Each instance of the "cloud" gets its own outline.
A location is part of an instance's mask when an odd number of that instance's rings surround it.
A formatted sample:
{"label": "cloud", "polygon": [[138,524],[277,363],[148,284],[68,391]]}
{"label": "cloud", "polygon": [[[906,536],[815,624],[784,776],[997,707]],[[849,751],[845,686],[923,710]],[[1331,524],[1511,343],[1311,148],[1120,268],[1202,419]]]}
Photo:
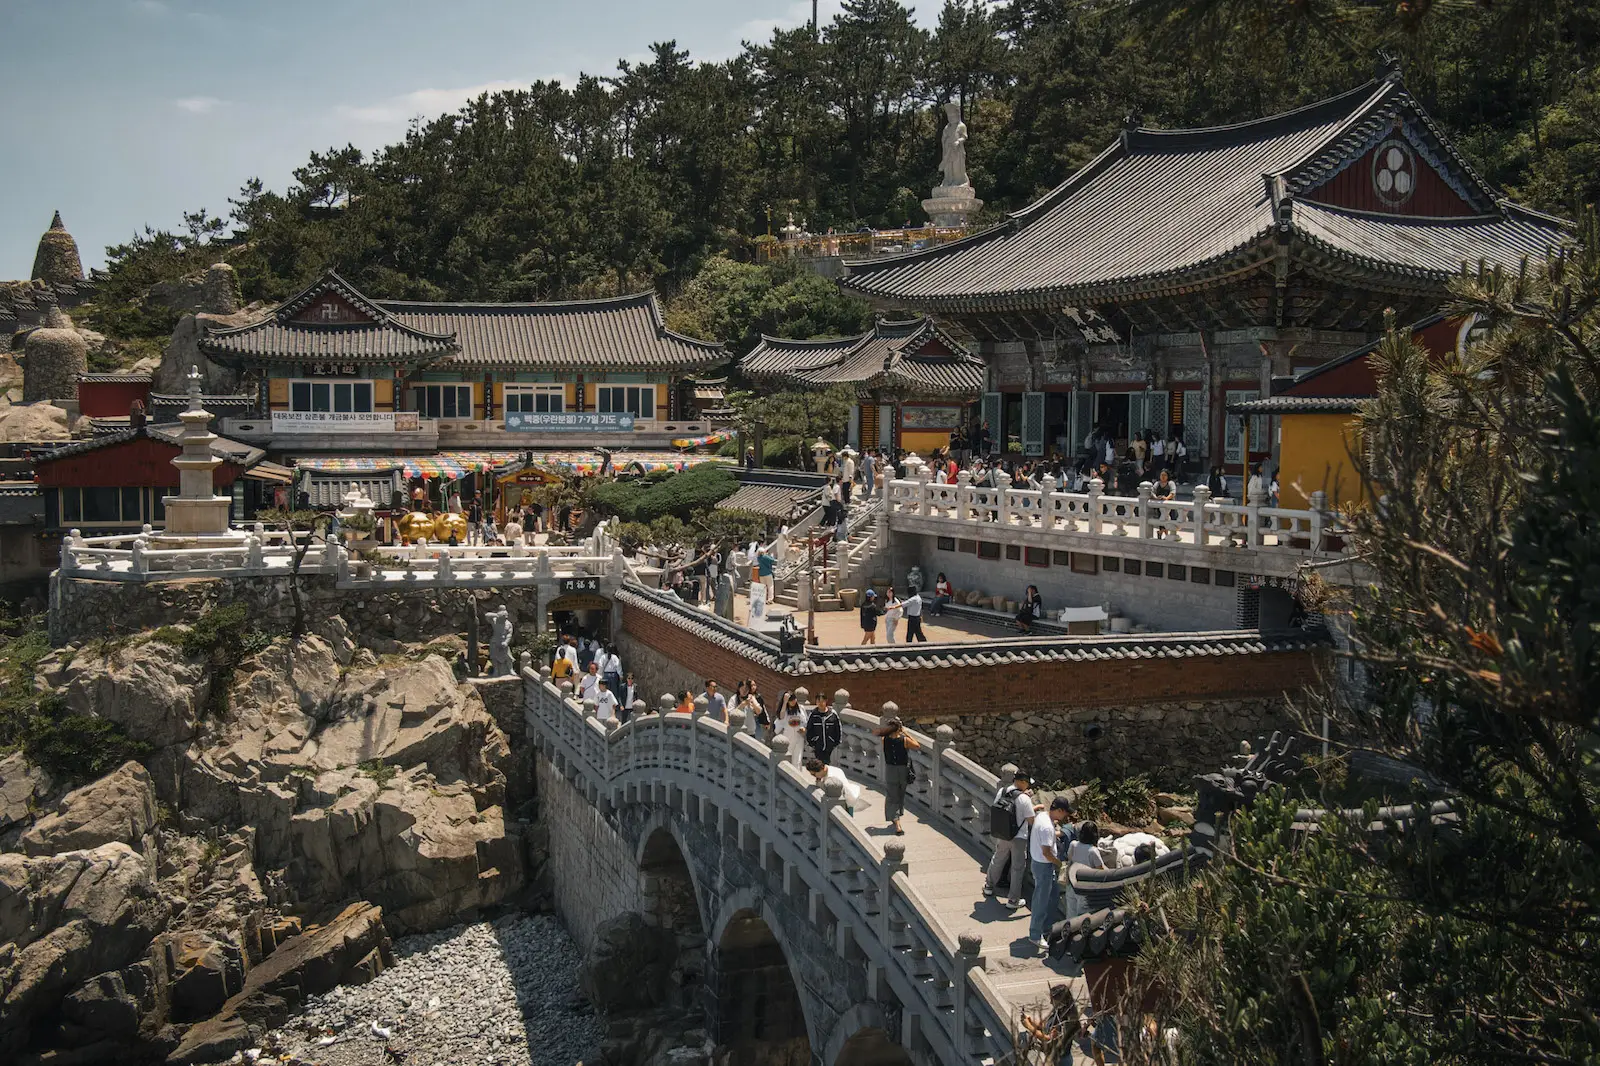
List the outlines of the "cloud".
{"label": "cloud", "polygon": [[170,10],[169,6],[162,0],[133,0],[131,7],[142,14],[157,16],[168,14]]}
{"label": "cloud", "polygon": [[211,96],[196,96],[176,99],[173,102],[174,106],[181,110],[191,114],[200,115],[208,114],[225,105],[226,101]]}
{"label": "cloud", "polygon": [[420,89],[368,105],[341,105],[335,110],[340,116],[360,122],[375,124],[391,124],[405,122],[416,116],[432,117],[456,110],[469,101],[485,93],[526,88],[532,81],[498,80],[465,87],[441,89],[433,88]]}

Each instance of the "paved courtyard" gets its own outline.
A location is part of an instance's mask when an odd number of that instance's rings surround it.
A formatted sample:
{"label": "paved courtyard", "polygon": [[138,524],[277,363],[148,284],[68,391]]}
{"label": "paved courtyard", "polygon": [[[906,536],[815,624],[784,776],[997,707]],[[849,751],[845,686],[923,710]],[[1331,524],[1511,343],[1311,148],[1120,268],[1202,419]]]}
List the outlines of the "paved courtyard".
{"label": "paved courtyard", "polygon": [[[935,616],[924,610],[923,629],[929,642],[968,643],[995,639],[999,637],[1021,635],[1016,628],[950,616]],[[818,611],[815,620],[819,644],[823,646],[860,645],[861,635],[858,610],[842,611]],[[735,617],[741,624],[748,621],[748,596],[740,593],[735,598]],[[877,628],[877,640],[880,645],[887,644],[885,624],[880,617]],[[897,628],[896,643],[904,643],[906,626],[902,619]],[[806,612],[794,611],[796,622],[803,630],[806,622]],[[788,609],[779,605],[771,616],[775,618]]]}

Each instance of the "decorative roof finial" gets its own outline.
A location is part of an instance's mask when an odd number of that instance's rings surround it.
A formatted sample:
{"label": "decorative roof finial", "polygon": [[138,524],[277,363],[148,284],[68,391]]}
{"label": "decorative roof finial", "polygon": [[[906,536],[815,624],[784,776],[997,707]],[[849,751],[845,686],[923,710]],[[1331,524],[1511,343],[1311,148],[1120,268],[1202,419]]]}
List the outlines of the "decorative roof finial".
{"label": "decorative roof finial", "polygon": [[54,230],[64,230],[65,228],[59,210],[55,210],[52,221],[49,229]]}
{"label": "decorative roof finial", "polygon": [[1375,75],[1378,81],[1393,81],[1397,83],[1403,83],[1403,69],[1400,59],[1393,53],[1386,49],[1380,48],[1377,52],[1376,70]]}
{"label": "decorative roof finial", "polygon": [[193,411],[202,410],[201,397],[202,379],[197,365],[192,364],[191,369],[186,378],[187,384],[187,392],[189,403],[188,410]]}

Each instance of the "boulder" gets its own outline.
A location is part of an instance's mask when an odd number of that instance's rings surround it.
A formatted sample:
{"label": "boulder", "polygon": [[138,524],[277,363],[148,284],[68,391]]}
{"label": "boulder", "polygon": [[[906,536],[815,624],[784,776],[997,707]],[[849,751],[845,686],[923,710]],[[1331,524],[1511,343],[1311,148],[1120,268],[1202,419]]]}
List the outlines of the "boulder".
{"label": "boulder", "polygon": [[63,999],[60,1012],[66,1024],[76,1029],[79,1044],[108,1039],[125,1044],[141,1032],[151,1033],[165,1027],[168,1017],[168,967],[165,945],[159,938],[142,959],[122,969],[95,975]]}
{"label": "boulder", "polygon": [[49,403],[41,402],[0,407],[0,442],[62,441],[69,440],[71,435],[66,411]]}
{"label": "boulder", "polygon": [[594,944],[580,968],[579,987],[596,1010],[608,1015],[648,1009],[667,1004],[672,994],[672,972],[677,963],[679,950],[676,935],[663,927],[649,925],[638,912],[629,912],[603,922],[595,930]]}
{"label": "boulder", "polygon": [[0,391],[7,390],[21,385],[23,381],[23,370],[13,354],[5,349],[5,345],[9,343],[9,335],[0,335]]}
{"label": "boulder", "polygon": [[146,300],[180,312],[226,315],[236,313],[243,307],[237,273],[228,263],[215,263],[205,270],[174,280],[161,282],[151,286],[146,295]]}
{"label": "boulder", "polygon": [[29,764],[21,751],[0,758],[0,834],[5,834],[12,830],[30,824],[44,805],[46,797],[53,791],[54,785],[48,773],[41,768]]}
{"label": "boulder", "polygon": [[0,853],[0,1054],[14,1051],[25,1042],[35,1018],[58,1007],[65,994],[95,975],[128,966],[141,956],[168,919],[169,906],[156,892],[148,860],[121,842],[43,858]]}
{"label": "boulder", "polygon": [[210,698],[210,672],[205,664],[187,659],[178,649],[161,640],[146,640],[98,649],[92,644],[75,652],[69,659],[53,655],[40,664],[39,674],[48,683],[58,687],[70,713],[91,715],[116,722],[133,739],[158,749],[188,742],[196,736],[197,724]]}
{"label": "boulder", "polygon": [[137,762],[129,761],[117,770],[64,796],[49,813],[38,819],[20,838],[21,849],[28,855],[41,856],[96,848],[105,843],[122,842],[143,853],[150,850],[157,819],[156,799],[149,772]]}
{"label": "boulder", "polygon": [[171,974],[171,1010],[174,1021],[189,1022],[208,1017],[217,1012],[230,997],[244,989],[245,959],[239,946],[195,930],[170,937],[168,945],[169,970]]}
{"label": "boulder", "polygon": [[178,1064],[218,1062],[255,1045],[262,1033],[282,1023],[307,997],[323,993],[341,984],[367,982],[394,962],[381,908],[362,902],[345,907],[333,920],[287,941],[272,956],[248,972],[242,990],[230,997],[216,1016],[192,1027],[167,1061]]}
{"label": "boulder", "polygon": [[228,328],[243,325],[254,320],[255,316],[247,312],[217,314],[203,313],[186,314],[177,323],[159,366],[153,374],[152,393],[181,394],[187,389],[187,376],[192,367],[197,367],[202,377],[202,392],[209,394],[231,394],[239,387],[239,372],[214,364],[199,351],[198,343],[207,328]]}

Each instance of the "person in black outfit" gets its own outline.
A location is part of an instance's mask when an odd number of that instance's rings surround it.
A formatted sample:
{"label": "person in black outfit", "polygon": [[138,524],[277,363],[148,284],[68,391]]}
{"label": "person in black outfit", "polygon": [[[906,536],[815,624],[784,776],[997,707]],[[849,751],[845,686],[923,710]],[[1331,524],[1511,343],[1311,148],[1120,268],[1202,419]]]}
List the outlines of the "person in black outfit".
{"label": "person in black outfit", "polygon": [[1036,586],[1031,584],[1027,588],[1025,600],[1019,608],[1016,618],[1019,627],[1024,634],[1031,634],[1031,626],[1034,621],[1042,617],[1044,613],[1042,599]]}
{"label": "person in black outfit", "polygon": [[896,835],[905,835],[900,823],[904,814],[906,790],[910,782],[909,750],[920,748],[920,744],[906,731],[899,717],[892,717],[873,733],[882,738],[886,783],[885,816]]}
{"label": "person in black outfit", "polygon": [[806,723],[805,732],[806,740],[816,758],[825,764],[830,763],[833,750],[838,746],[841,740],[842,728],[839,713],[830,705],[820,704],[812,710]]}
{"label": "person in black outfit", "polygon": [[877,603],[875,590],[867,589],[860,610],[860,624],[862,631],[861,644],[877,644],[877,620],[883,612]]}

